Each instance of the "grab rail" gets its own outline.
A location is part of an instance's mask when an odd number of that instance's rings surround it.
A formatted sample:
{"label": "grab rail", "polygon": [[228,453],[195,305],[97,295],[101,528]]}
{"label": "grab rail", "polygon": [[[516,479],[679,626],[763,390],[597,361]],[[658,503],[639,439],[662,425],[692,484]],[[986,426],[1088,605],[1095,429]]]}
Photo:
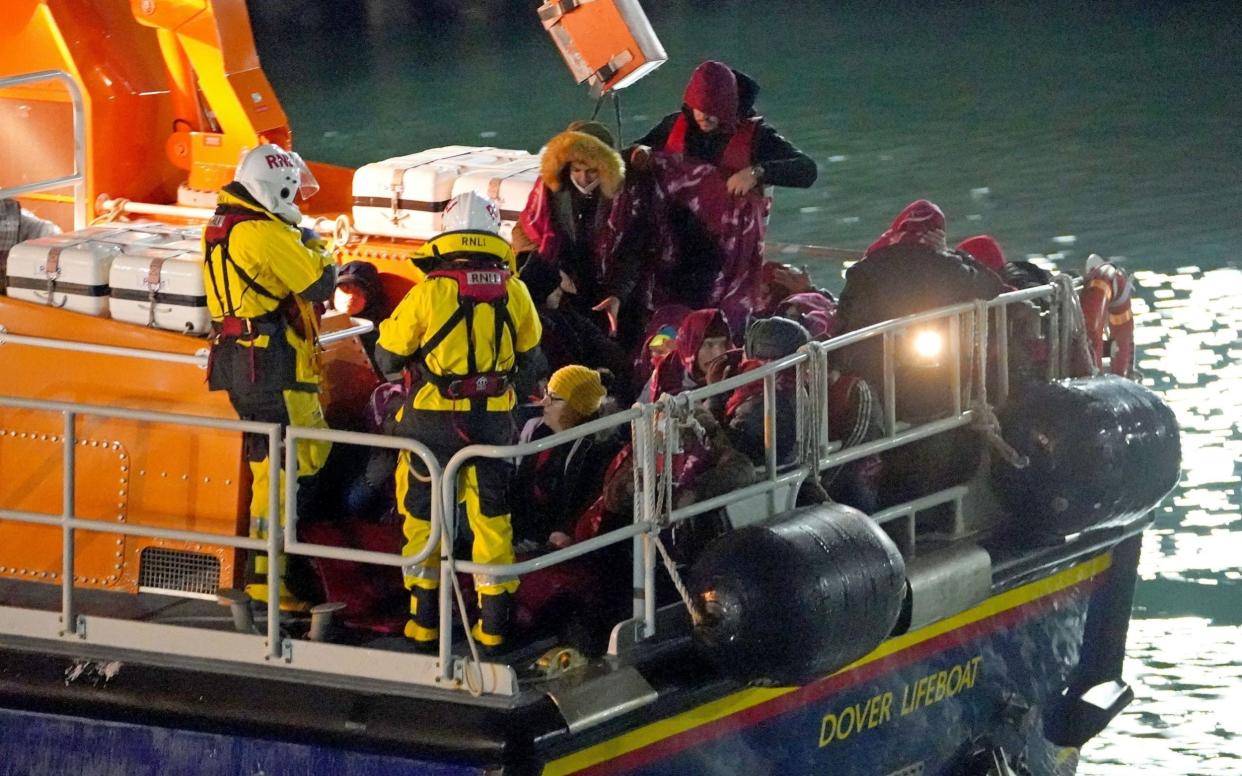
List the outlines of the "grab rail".
{"label": "grab rail", "polygon": [[[62,554],[62,636],[77,632],[77,620],[74,604],[75,529],[79,529],[220,545],[249,550],[264,550],[274,559],[279,553],[282,538],[279,521],[271,521],[266,540],[203,532],[153,528],[78,518],[76,514],[76,420],[79,415],[225,430],[265,435],[270,450],[280,449],[281,429],[279,424],[237,420],[227,420],[160,412],[101,407],[67,402],[26,399],[0,396],[0,407],[55,412],[63,414],[63,432],[62,513],[58,518],[39,513],[0,509],[0,518],[35,524],[60,525],[63,531]],[[279,657],[281,653],[279,622],[279,584],[278,563],[268,565],[268,657]],[[279,515],[280,458],[269,456],[268,515]]]}
{"label": "grab rail", "polygon": [[[11,333],[4,325],[0,324],[0,346],[9,344],[85,353],[116,356],[162,362],[183,364],[205,369],[209,360],[207,349],[202,347],[194,354],[171,353],[164,351],[108,345],[70,340],[24,335]],[[351,327],[322,334],[319,338],[320,345],[325,346],[356,336],[374,331],[374,323],[368,320],[353,318]]]}
{"label": "grab rail", "polygon": [[73,183],[74,197],[74,230],[87,227],[88,219],[85,174],[86,160],[84,99],[80,88],[71,75],[63,70],[52,69],[15,76],[0,78],[0,89],[53,79],[62,81],[70,94],[73,112],[74,170],[72,174],[42,181],[36,181],[0,188],[0,199],[54,189]]}

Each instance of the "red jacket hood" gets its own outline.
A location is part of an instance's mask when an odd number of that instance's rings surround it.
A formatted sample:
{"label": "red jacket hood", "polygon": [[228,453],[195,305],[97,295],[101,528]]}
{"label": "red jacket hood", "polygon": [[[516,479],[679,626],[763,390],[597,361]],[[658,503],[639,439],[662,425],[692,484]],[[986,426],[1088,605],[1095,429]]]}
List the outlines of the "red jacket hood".
{"label": "red jacket hood", "polygon": [[966,239],[957,245],[957,249],[969,254],[981,264],[998,273],[1001,271],[1006,261],[1003,251],[997,241],[989,235],[978,235]]}
{"label": "red jacket hood", "polygon": [[687,106],[718,118],[723,129],[732,131],[738,123],[738,86],[737,79],[732,69],[719,61],[706,61],[699,65],[692,75],[684,93],[683,102]]}
{"label": "red jacket hood", "polygon": [[946,227],[944,212],[936,204],[924,199],[920,199],[912,203],[902,210],[888,229],[865,250],[864,256],[885,247],[906,243],[922,243],[931,232],[938,231],[943,233]]}
{"label": "red jacket hood", "polygon": [[691,374],[695,373],[695,361],[699,350],[711,331],[719,332],[714,336],[729,336],[728,325],[721,311],[715,307],[692,311],[683,321],[676,336],[678,354],[684,366]]}

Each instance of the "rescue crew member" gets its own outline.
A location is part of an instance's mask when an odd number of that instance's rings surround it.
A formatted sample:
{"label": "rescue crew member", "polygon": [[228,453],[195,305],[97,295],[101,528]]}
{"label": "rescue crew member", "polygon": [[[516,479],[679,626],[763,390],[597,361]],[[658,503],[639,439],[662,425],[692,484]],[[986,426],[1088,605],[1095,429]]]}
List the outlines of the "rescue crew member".
{"label": "rescue crew member", "polygon": [[[376,356],[382,370],[392,374],[414,359],[424,381],[396,414],[397,433],[420,440],[443,465],[459,449],[473,443],[505,445],[514,438],[515,371],[538,361],[541,326],[528,290],[516,275],[514,255],[508,242],[498,236],[500,213],[494,202],[471,192],[454,197],[443,214],[449,230],[425,243],[417,260],[428,273],[425,280],[411,289],[389,318],[381,323]],[[481,458],[464,467],[458,482],[473,537],[472,559],[478,563],[505,564],[514,562],[513,537],[507,493],[513,465],[508,460]],[[405,555],[417,554],[430,536],[431,490],[419,462],[402,450],[396,469],[396,503],[404,519]],[[420,564],[406,568],[405,584],[411,591],[410,616],[404,634],[420,648],[435,648],[439,637],[439,551]],[[480,616],[470,631],[487,653],[503,648],[513,616],[517,578],[475,577]]]}
{"label": "rescue crew member", "polygon": [[[1094,370],[1102,369],[1105,354],[1109,356],[1108,370],[1113,374],[1131,379],[1135,378],[1134,324],[1130,301],[1134,291],[1134,281],[1126,271],[1096,254],[1090,254],[1085,265],[1084,287],[1080,293],[1080,301],[1084,314],[1086,333]],[[1103,336],[1106,327],[1113,342],[1107,343]]]}
{"label": "rescue crew member", "polygon": [[[248,151],[239,164],[234,181],[219,191],[217,208],[203,235],[205,293],[213,322],[208,383],[210,390],[225,390],[240,419],[326,428],[318,393],[317,314],[312,304],[326,301],[334,290],[335,266],[326,244],[311,230],[299,230],[301,215],[294,198],[311,196],[319,186],[298,155],[268,143]],[[281,451],[269,451],[267,436],[247,434],[243,442],[252,477],[250,537],[264,539],[268,534],[269,457]],[[331,443],[302,441],[297,452],[300,503],[310,503],[316,473],[324,466]],[[245,590],[256,600],[267,601],[267,555],[259,552],[253,559],[252,578]],[[305,606],[287,586],[286,557],[280,556],[280,607],[297,610]]]}

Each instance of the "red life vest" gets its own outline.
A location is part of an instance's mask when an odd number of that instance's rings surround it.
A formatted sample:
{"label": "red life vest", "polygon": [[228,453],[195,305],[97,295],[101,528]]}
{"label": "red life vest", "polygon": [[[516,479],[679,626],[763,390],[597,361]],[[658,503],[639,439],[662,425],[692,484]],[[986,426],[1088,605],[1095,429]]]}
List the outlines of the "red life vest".
{"label": "red life vest", "polygon": [[[751,165],[753,156],[753,148],[758,128],[762,121],[761,117],[751,117],[740,121],[729,141],[717,165],[726,175],[731,175]],[[684,112],[677,116],[662,150],[682,154],[686,153],[686,139],[690,124],[689,120]]]}

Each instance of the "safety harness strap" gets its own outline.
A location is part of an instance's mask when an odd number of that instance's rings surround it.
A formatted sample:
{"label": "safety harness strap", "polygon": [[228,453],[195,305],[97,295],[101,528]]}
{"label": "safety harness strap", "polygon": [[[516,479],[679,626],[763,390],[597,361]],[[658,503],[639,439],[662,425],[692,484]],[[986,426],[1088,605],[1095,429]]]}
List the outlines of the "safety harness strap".
{"label": "safety harness strap", "polygon": [[230,205],[219,205],[211,219],[205,232],[205,261],[213,292],[221,309],[225,310],[231,315],[237,310],[233,301],[227,272],[220,272],[225,288],[222,296],[216,280],[213,258],[214,248],[220,248],[222,262],[229,265],[246,286],[262,296],[279,302],[282,298],[274,294],[260,284],[233,259],[229,251],[228,244],[232,229],[240,223],[248,221],[267,220],[267,216],[249,209]]}
{"label": "safety harness strap", "polygon": [[[510,376],[516,366],[516,331],[507,306],[508,298],[505,285],[511,273],[505,268],[468,266],[443,268],[429,273],[427,279],[447,278],[456,282],[458,291],[458,306],[435,333],[418,349],[417,355],[423,364],[425,377],[448,398],[478,400],[503,395],[510,385]],[[464,324],[466,341],[466,375],[438,374],[429,368],[426,360],[460,324]],[[492,307],[494,323],[492,361],[489,370],[480,370],[474,331],[474,314],[479,303]],[[504,332],[507,328],[515,350],[515,365],[506,371],[499,368]],[[475,401],[476,408],[483,410],[484,406]]]}

